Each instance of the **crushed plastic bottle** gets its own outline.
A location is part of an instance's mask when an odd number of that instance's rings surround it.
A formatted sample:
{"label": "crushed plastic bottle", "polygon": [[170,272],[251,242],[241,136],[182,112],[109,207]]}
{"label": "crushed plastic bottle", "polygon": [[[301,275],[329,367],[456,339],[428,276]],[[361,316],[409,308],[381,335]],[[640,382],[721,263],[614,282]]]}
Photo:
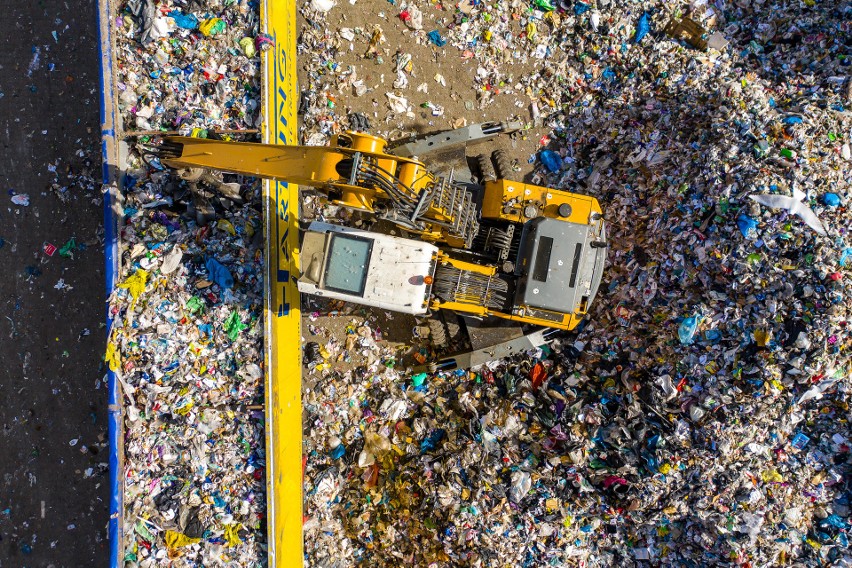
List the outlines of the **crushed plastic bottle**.
{"label": "crushed plastic bottle", "polygon": [[678,329],[678,339],[682,345],[689,345],[693,343],[699,326],[701,321],[701,316],[693,315],[683,319]]}
{"label": "crushed plastic bottle", "polygon": [[511,488],[509,492],[509,499],[514,503],[520,503],[529,492],[532,486],[532,482],[530,474],[527,471],[519,470],[512,473],[511,480]]}

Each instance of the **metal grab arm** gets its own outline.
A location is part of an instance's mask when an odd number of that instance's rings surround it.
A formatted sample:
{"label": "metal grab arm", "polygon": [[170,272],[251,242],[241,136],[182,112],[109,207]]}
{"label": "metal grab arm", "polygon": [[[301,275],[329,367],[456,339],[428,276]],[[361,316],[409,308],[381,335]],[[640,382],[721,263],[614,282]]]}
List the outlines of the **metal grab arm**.
{"label": "metal grab arm", "polygon": [[435,176],[418,160],[385,153],[387,145],[385,140],[366,134],[349,132],[333,137],[329,146],[296,146],[233,142],[187,137],[166,137],[157,151],[163,164],[174,169],[212,169],[315,187],[330,197],[335,204],[371,213],[380,205],[388,212],[381,216],[419,234],[426,240],[445,242],[451,246],[468,247],[478,227],[473,201],[466,190],[449,179]]}

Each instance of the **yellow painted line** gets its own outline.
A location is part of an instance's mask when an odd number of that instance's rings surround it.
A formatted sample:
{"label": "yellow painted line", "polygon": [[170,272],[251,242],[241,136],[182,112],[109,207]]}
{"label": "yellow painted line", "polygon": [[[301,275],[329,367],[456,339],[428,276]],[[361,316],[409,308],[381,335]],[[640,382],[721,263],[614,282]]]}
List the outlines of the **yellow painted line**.
{"label": "yellow painted line", "polygon": [[[296,265],[295,251],[298,247],[298,189],[296,185],[264,181],[264,213],[266,237],[265,312],[266,444],[268,537],[269,567],[303,567],[302,517],[303,513],[300,318],[298,291],[293,276]],[[274,41],[274,48],[263,54],[264,143],[297,144],[298,123],[297,112],[299,94],[296,81],[296,15],[295,2],[280,0],[263,0],[261,4],[261,27]]]}

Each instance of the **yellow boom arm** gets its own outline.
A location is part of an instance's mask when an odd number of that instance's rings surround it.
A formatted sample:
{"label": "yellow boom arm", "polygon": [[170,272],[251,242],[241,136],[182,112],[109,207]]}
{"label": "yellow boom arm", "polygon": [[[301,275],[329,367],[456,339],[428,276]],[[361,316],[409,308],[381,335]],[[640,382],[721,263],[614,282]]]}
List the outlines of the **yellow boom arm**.
{"label": "yellow boom arm", "polygon": [[185,137],[166,137],[160,149],[162,164],[176,169],[197,168],[212,169],[310,186],[325,192],[334,204],[375,214],[422,236],[423,240],[443,242],[454,247],[469,247],[478,229],[477,208],[470,193],[451,179],[435,176],[419,161],[385,153],[387,143],[383,139],[362,133],[347,132],[333,137],[328,146],[296,146],[231,142]]}

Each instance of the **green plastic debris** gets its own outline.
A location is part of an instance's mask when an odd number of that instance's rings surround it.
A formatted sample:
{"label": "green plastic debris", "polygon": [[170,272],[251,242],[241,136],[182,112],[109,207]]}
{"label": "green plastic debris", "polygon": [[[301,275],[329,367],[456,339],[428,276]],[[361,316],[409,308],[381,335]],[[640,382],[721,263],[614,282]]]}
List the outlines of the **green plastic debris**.
{"label": "green plastic debris", "polygon": [[223,33],[227,27],[224,21],[220,18],[211,18],[206,20],[199,25],[199,29],[204,36],[209,37]]}
{"label": "green plastic debris", "polygon": [[201,299],[196,296],[192,296],[186,303],[186,309],[192,314],[198,313],[202,311],[203,307],[203,303]]}
{"label": "green plastic debris", "polygon": [[151,543],[155,542],[156,537],[151,533],[147,526],[144,522],[140,520],[135,526],[135,530],[142,538]]}
{"label": "green plastic debris", "polygon": [[240,319],[238,312],[232,311],[228,318],[226,320],[224,326],[228,336],[231,341],[235,341],[239,335],[241,331],[248,328],[248,325],[243,323]]}
{"label": "green plastic debris", "polygon": [[256,49],[254,39],[250,37],[244,37],[238,42],[240,47],[245,55],[250,58],[256,56]]}
{"label": "green plastic debris", "polygon": [[415,387],[420,387],[425,381],[427,377],[427,373],[421,373],[414,375],[412,378],[412,385]]}
{"label": "green plastic debris", "polygon": [[60,256],[73,259],[74,258],[73,251],[77,249],[76,241],[73,236],[69,241],[64,244],[59,250]]}

